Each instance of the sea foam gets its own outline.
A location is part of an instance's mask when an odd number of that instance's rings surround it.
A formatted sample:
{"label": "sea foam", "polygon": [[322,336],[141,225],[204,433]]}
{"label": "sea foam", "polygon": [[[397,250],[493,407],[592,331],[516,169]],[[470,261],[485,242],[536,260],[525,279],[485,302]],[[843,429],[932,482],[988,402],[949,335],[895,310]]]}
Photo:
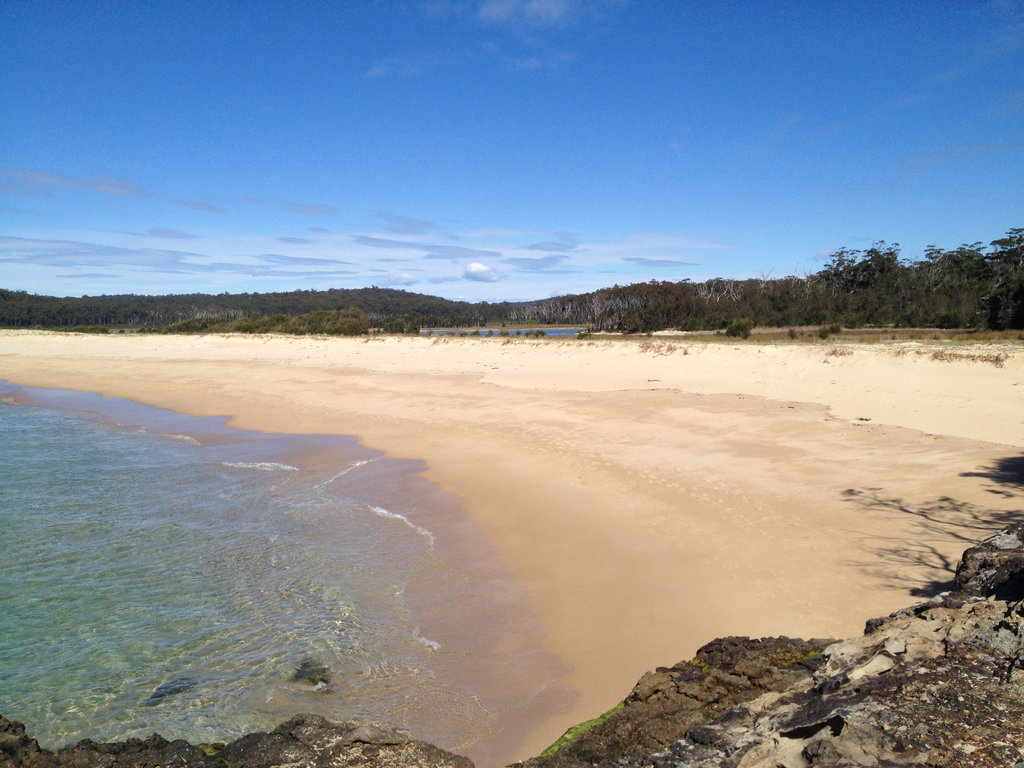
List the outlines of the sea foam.
{"label": "sea foam", "polygon": [[252,469],[260,471],[298,471],[298,468],[290,465],[274,462],[222,462],[222,466],[243,469]]}
{"label": "sea foam", "polygon": [[196,446],[201,446],[200,441],[193,437],[188,435],[172,433],[163,433],[159,436],[176,442],[180,442]]}
{"label": "sea foam", "polygon": [[324,486],[331,484],[340,478],[346,475],[353,470],[371,463],[374,459],[357,460],[349,466],[335,474],[323,483],[321,484]]}
{"label": "sea foam", "polygon": [[398,520],[426,538],[432,547],[434,543],[434,535],[427,529],[415,524],[402,514],[392,512],[379,506],[372,505],[368,505],[371,511],[383,518],[394,519]]}
{"label": "sea foam", "polygon": [[416,638],[418,642],[434,652],[440,649],[440,643],[425,637],[418,635]]}

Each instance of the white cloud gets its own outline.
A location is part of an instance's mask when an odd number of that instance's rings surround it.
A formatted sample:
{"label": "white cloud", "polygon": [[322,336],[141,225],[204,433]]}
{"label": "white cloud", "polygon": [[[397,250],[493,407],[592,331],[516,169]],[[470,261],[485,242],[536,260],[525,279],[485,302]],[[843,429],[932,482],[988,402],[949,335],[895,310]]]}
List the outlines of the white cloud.
{"label": "white cloud", "polygon": [[384,285],[397,286],[410,286],[418,283],[419,279],[412,275],[406,272],[391,276],[384,281]]}
{"label": "white cloud", "polygon": [[497,282],[500,278],[500,274],[491,268],[478,262],[471,262],[463,273],[463,278],[469,280],[480,282]]}

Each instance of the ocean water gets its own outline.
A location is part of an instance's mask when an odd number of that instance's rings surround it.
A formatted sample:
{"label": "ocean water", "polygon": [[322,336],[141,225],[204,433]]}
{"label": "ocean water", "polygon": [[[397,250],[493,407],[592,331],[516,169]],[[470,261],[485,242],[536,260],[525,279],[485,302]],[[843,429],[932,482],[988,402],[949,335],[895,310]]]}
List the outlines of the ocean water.
{"label": "ocean water", "polygon": [[[525,598],[453,497],[419,477],[422,463],[384,458],[346,437],[270,435],[227,429],[220,420],[194,418],[98,396],[0,384],[0,714],[25,722],[42,745],[53,748],[85,738],[107,740],[152,734],[219,742],[274,725],[299,712],[392,723],[486,765],[510,761],[527,732],[569,702],[570,694],[558,683],[566,668],[543,648],[543,631],[525,608]],[[321,686],[293,678],[306,659],[330,667],[330,682]]]}

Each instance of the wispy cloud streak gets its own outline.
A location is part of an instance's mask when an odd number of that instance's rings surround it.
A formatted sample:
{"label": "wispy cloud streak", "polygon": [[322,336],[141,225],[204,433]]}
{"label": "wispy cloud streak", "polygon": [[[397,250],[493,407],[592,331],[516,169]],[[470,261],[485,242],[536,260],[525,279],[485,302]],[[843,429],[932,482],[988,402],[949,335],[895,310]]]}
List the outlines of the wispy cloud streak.
{"label": "wispy cloud streak", "polygon": [[8,194],[24,194],[28,196],[47,196],[51,190],[67,190],[91,192],[119,197],[141,197],[149,195],[144,188],[132,181],[106,176],[94,175],[84,179],[79,179],[41,172],[36,170],[17,168],[0,169],[0,177],[8,181]]}

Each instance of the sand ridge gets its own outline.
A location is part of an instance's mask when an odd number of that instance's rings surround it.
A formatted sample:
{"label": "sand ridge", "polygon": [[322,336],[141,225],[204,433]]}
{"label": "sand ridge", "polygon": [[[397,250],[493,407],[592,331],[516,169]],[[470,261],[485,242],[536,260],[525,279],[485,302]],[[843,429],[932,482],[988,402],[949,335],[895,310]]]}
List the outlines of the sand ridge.
{"label": "sand ridge", "polygon": [[456,495],[530,595],[530,604],[547,630],[547,645],[573,668],[567,681],[579,694],[574,705],[525,739],[520,756],[536,753],[568,726],[613,706],[646,670],[690,656],[700,644],[720,635],[848,636],[859,632],[865,620],[912,602],[920,585],[950,578],[946,567],[964,548],[1022,510],[1020,476],[1004,470],[1024,454],[1024,349],[1020,345],[844,344],[705,344],[660,338],[632,341],[374,337],[367,339],[218,336],[82,335],[4,330],[0,335],[0,377],[19,384],[96,391],[197,415],[223,415],[238,427],[270,431],[350,434],[391,456],[424,459],[427,477]]}

